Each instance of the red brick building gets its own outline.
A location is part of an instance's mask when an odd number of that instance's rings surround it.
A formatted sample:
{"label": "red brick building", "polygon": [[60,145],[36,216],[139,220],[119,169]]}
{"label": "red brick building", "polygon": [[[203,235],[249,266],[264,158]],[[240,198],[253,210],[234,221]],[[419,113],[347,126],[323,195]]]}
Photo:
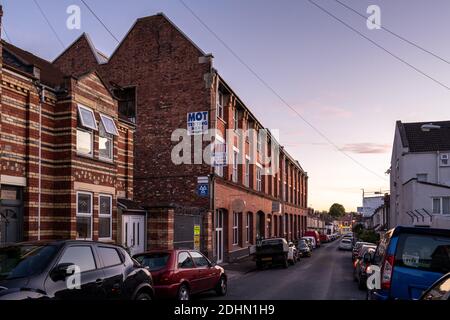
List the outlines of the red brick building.
{"label": "red brick building", "polygon": [[[119,107],[131,120],[136,122],[134,170],[134,198],[149,210],[148,233],[148,247],[198,247],[218,261],[232,260],[247,255],[258,237],[282,236],[292,239],[299,237],[306,228],[307,189],[308,177],[300,165],[282,148],[271,155],[271,146],[278,145],[271,133],[264,143],[258,139],[258,132],[265,128],[213,67],[213,57],[199,48],[163,14],[138,19],[109,58],[98,52],[85,33],[52,62],[65,73],[80,74],[95,68],[119,99]],[[215,141],[226,141],[228,166],[215,168],[191,155],[192,163],[175,164],[172,155],[179,142],[174,130],[188,128],[189,114],[195,112],[205,115],[208,129],[218,129],[214,136]],[[280,164],[280,170],[273,175],[264,175],[265,166],[262,160],[264,154],[271,156]],[[189,136],[191,143],[206,149],[210,142],[205,138],[210,132],[202,134]],[[198,190],[206,178],[206,189],[204,196]],[[248,129],[253,129],[252,136],[242,139]],[[244,130],[239,135],[235,129]]]}
{"label": "red brick building", "polygon": [[95,70],[89,70],[76,76],[61,71],[49,62],[2,40],[0,44],[0,199],[0,243],[34,240],[75,238],[108,241],[121,241],[121,221],[118,211],[118,199],[133,199],[133,142],[134,124],[119,117],[118,103]]}

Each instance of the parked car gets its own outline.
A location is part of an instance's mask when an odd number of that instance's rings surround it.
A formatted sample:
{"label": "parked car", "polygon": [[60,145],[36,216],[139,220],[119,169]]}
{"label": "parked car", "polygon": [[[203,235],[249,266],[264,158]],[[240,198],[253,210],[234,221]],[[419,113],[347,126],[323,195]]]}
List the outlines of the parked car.
{"label": "parked car", "polygon": [[352,252],[352,261],[354,261],[357,257],[360,250],[363,245],[371,245],[376,246],[375,244],[367,242],[359,241],[358,242],[357,241],[353,247]]}
{"label": "parked car", "polygon": [[299,257],[297,248],[292,241],[287,244],[289,245],[288,258],[288,262],[293,265],[299,260]]}
{"label": "parked car", "polygon": [[448,273],[439,279],[426,291],[424,293],[421,297],[420,300],[446,300],[446,301],[450,300],[450,273]]}
{"label": "parked car", "polygon": [[419,299],[423,292],[427,289],[438,279],[443,275],[450,272],[450,229],[444,229],[422,228],[412,227],[397,227],[389,231],[382,237],[375,253],[372,263],[381,268],[380,280],[381,288],[369,291],[368,298],[380,300],[395,299],[401,299],[405,300],[414,299]]}
{"label": "parked car", "polygon": [[312,255],[312,250],[306,240],[302,239],[299,239],[298,242],[297,247],[299,254],[299,256],[304,257],[311,257]]}
{"label": "parked car", "polygon": [[133,256],[137,261],[149,269],[153,277],[156,298],[175,298],[179,300],[190,300],[192,295],[211,290],[215,291],[217,295],[222,296],[226,295],[227,291],[227,276],[223,268],[210,261],[202,254],[195,250],[184,250],[154,250]]}
{"label": "parked car", "polygon": [[[133,260],[125,250],[120,246],[90,241],[67,240],[63,241],[18,243],[0,248],[0,300],[45,299],[81,299],[85,300],[98,299],[117,299],[150,300],[154,298],[154,289],[150,272]],[[79,288],[77,288],[77,278],[79,274]],[[73,278],[73,287],[68,285]]]}
{"label": "parked car", "polygon": [[314,238],[307,237],[303,237],[299,240],[304,240],[308,245],[310,248],[311,252],[312,252],[314,248],[313,243]]}
{"label": "parked car", "polygon": [[316,247],[320,247],[321,245],[321,243],[320,236],[318,232],[314,230],[309,230],[311,231],[306,231],[304,234],[304,236],[310,236],[314,238],[316,242]]}
{"label": "parked car", "polygon": [[325,234],[320,234],[319,237],[321,243],[325,243],[330,242],[330,240],[329,236],[328,236]]}
{"label": "parked car", "polygon": [[340,243],[339,246],[339,250],[352,250],[353,247],[352,240],[351,240],[348,238],[343,238]]}
{"label": "parked car", "polygon": [[270,265],[281,264],[285,268],[287,268],[289,264],[288,257],[289,250],[289,246],[287,242],[284,238],[273,238],[271,239],[266,239],[262,240],[257,244],[255,256],[256,256],[256,265],[258,269],[262,269],[266,264],[272,264]]}
{"label": "parked car", "polygon": [[302,237],[302,239],[306,239],[311,243],[312,247],[312,249],[316,249],[317,247],[316,239],[314,237],[310,236],[306,236]]}
{"label": "parked car", "polygon": [[360,290],[364,290],[367,289],[366,283],[368,274],[367,271],[368,267],[370,266],[371,258],[376,249],[376,246],[368,245],[363,245],[360,250],[354,262],[354,278],[357,283]]}

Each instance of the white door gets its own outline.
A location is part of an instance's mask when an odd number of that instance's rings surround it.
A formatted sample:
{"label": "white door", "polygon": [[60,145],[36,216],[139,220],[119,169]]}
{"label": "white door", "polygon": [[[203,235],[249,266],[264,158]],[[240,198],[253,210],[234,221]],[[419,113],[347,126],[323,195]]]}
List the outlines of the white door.
{"label": "white door", "polygon": [[221,210],[216,210],[215,219],[215,254],[217,259],[216,262],[218,263],[222,263],[223,261],[223,228],[224,212]]}
{"label": "white door", "polygon": [[122,218],[123,227],[122,225],[123,234],[122,232],[123,245],[129,248],[132,255],[144,252],[145,250],[145,216],[137,215],[123,215]]}

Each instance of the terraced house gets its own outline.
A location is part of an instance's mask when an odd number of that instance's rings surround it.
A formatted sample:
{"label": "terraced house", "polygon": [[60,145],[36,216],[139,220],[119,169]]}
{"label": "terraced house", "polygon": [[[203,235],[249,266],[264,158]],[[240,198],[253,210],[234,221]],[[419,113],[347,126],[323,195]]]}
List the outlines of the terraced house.
{"label": "terraced house", "polygon": [[90,239],[106,241],[118,241],[121,237],[121,219],[117,213],[127,210],[125,205],[118,208],[120,198],[126,203],[132,199],[133,159],[133,140],[134,124],[119,117],[117,102],[95,71],[89,71],[76,77],[60,71],[49,62],[2,40],[0,47],[0,100],[0,154],[0,243],[45,239]]}
{"label": "terraced house", "polygon": [[[306,229],[307,197],[308,176],[299,163],[282,148],[270,148],[277,143],[270,133],[265,141],[258,139],[259,133],[264,127],[213,66],[213,56],[204,52],[194,43],[163,14],[138,19],[109,58],[96,49],[87,34],[83,34],[52,63],[66,73],[81,74],[95,68],[120,100],[121,107],[131,120],[136,121],[134,171],[134,198],[148,210],[149,218],[147,239],[141,234],[141,241],[147,241],[149,248],[191,247],[200,249],[219,262],[233,260],[247,255],[259,237],[284,236],[290,239],[299,238]],[[200,136],[199,145],[206,149],[211,142],[204,138],[215,128],[214,143],[226,145],[226,165],[216,167],[192,155],[190,163],[174,163],[172,152],[180,140],[173,134],[176,129],[201,130],[189,136],[191,144]],[[272,156],[279,164],[280,169],[273,175],[265,175],[263,156]],[[203,122],[198,126],[190,122],[199,115]],[[243,144],[240,134],[237,129],[243,130],[245,137]],[[252,136],[247,136],[247,129],[253,129]],[[273,155],[270,150],[277,150]]]}

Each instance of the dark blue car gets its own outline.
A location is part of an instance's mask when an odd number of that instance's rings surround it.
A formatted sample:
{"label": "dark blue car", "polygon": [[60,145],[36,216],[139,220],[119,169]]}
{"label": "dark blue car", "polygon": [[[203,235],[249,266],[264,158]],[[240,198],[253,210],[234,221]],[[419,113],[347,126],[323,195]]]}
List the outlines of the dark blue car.
{"label": "dark blue car", "polygon": [[424,291],[428,289],[432,284],[442,276],[450,271],[450,230],[446,229],[440,229],[409,227],[397,227],[388,231],[381,239],[374,256],[372,263],[380,268],[380,282],[381,288],[369,291],[369,298],[378,300],[399,299],[406,300],[415,299],[419,299]]}

